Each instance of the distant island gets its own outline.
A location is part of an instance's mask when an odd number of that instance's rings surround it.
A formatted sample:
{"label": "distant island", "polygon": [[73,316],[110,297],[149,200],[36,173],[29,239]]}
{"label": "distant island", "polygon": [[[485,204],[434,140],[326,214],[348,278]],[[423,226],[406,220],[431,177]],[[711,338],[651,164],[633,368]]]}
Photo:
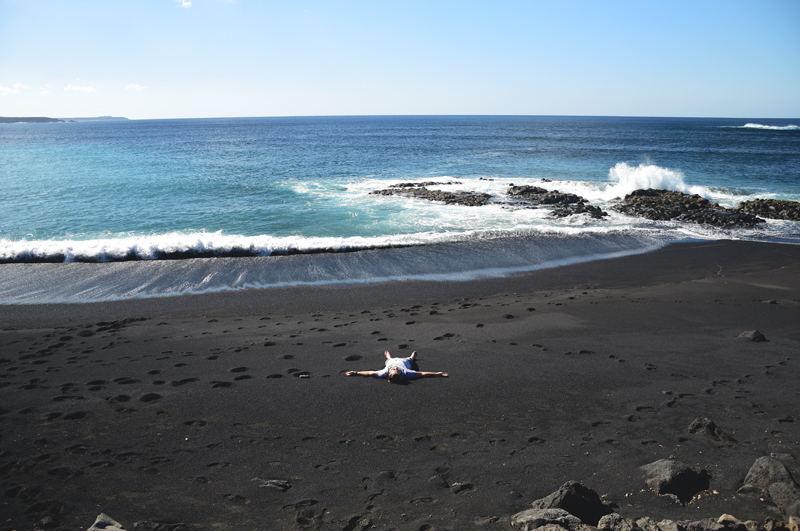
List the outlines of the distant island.
{"label": "distant island", "polygon": [[70,122],[93,121],[119,121],[128,120],[128,118],[122,117],[103,116],[95,117],[65,118],[35,117],[4,117],[0,116],[0,124],[9,123],[59,123]]}
{"label": "distant island", "polygon": [[0,123],[51,123],[64,122],[64,120],[54,118],[42,117],[0,117]]}
{"label": "distant island", "polygon": [[102,116],[98,117],[88,117],[66,118],[61,118],[60,121],[71,121],[75,122],[90,121],[124,121],[129,119],[124,117]]}

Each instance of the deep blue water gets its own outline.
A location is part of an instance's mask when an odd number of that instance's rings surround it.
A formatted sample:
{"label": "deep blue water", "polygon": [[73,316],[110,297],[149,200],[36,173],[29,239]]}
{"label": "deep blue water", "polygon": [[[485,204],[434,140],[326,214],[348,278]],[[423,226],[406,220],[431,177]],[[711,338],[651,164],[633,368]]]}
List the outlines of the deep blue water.
{"label": "deep blue water", "polygon": [[[762,230],[733,231],[642,220],[613,213],[601,222],[581,215],[559,220],[544,210],[510,209],[500,203],[509,184],[529,184],[576,193],[607,210],[614,200],[637,188],[664,188],[700,194],[729,207],[756,197],[800,200],[800,120],[565,117],[348,117],[161,120],[0,125],[0,261],[106,261],[127,258],[152,259],[167,256],[311,253],[356,249],[383,250],[377,259],[331,271],[319,266],[332,258],[321,253],[311,264],[289,267],[290,261],[262,260],[247,281],[189,282],[179,287],[157,282],[144,273],[136,287],[104,278],[99,295],[42,295],[40,299],[82,300],[275,285],[282,283],[322,283],[485,274],[501,274],[570,259],[588,259],[613,253],[637,252],[686,238],[739,238],[800,243],[798,223],[770,221]],[[494,195],[499,203],[482,207],[449,206],[411,199],[370,195],[370,191],[402,181],[461,181],[442,189],[482,191]],[[382,270],[391,259],[390,247],[418,246],[414,257],[427,256],[433,245],[459,243],[462,250],[423,260],[402,258],[409,265],[390,272]],[[12,264],[0,265],[0,301],[28,300],[12,284],[20,279]],[[492,268],[477,258],[488,245],[493,246]],[[225,277],[220,260],[212,277]]]}

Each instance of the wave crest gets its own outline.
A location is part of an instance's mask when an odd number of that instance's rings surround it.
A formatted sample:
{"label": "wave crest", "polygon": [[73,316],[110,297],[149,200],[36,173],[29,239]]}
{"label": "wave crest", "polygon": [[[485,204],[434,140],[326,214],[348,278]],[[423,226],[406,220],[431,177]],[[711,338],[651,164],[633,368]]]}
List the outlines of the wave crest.
{"label": "wave crest", "polygon": [[0,263],[27,262],[108,262],[142,260],[154,260],[214,257],[268,256],[330,252],[344,252],[386,247],[406,246],[421,243],[405,241],[401,238],[362,238],[358,237],[344,238],[282,238],[263,235],[257,236],[227,235],[220,232],[210,233],[192,233],[188,234],[175,232],[168,234],[111,239],[75,240],[64,241],[56,240],[16,241],[0,240]]}
{"label": "wave crest", "polygon": [[765,125],[761,124],[753,123],[748,123],[743,126],[739,126],[739,128],[748,129],[774,130],[781,131],[785,131],[800,130],[800,126],[796,125],[778,126]]}
{"label": "wave crest", "polygon": [[639,189],[661,189],[679,192],[704,195],[705,190],[701,187],[689,186],[685,183],[683,173],[679,171],[661,167],[651,164],[642,163],[638,166],[632,166],[622,161],[609,170],[609,178],[618,183],[611,187],[615,195],[625,195]]}

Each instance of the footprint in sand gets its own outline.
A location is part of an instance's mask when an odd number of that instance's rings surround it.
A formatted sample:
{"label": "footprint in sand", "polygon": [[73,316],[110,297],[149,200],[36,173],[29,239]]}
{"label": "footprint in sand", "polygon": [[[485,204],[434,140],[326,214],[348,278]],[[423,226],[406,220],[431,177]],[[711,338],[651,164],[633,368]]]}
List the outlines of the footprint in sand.
{"label": "footprint in sand", "polygon": [[[78,444],[79,445],[70,446],[64,450],[72,454],[78,455],[82,455],[86,453],[86,451],[90,448],[86,445]],[[45,443],[46,445],[46,440]]]}
{"label": "footprint in sand", "polygon": [[158,394],[154,393],[150,393],[143,395],[140,399],[141,402],[147,403],[159,400],[163,397],[162,396]]}
{"label": "footprint in sand", "polygon": [[122,403],[127,402],[131,400],[131,396],[122,394],[108,399],[109,403]]}
{"label": "footprint in sand", "polygon": [[188,379],[184,379],[176,381],[171,381],[170,384],[171,386],[175,387],[184,385],[188,383],[192,383],[200,380],[197,378],[186,378]]}
{"label": "footprint in sand", "polygon": [[60,395],[55,397],[51,400],[54,401],[59,402],[69,400],[83,400],[84,398],[83,396],[75,395]]}
{"label": "footprint in sand", "polygon": [[470,483],[456,483],[450,486],[450,490],[452,493],[458,495],[474,491],[476,488],[474,484]]}

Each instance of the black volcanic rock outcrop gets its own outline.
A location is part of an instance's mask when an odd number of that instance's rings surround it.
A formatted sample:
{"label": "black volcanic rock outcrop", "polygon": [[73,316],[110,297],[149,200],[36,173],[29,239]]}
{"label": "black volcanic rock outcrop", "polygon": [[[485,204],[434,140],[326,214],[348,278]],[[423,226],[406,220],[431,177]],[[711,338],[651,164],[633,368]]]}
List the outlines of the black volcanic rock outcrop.
{"label": "black volcanic rock outcrop", "polygon": [[757,199],[749,201],[741,202],[738,207],[738,211],[770,219],[779,219],[796,221],[800,221],[800,202],[769,199]]}
{"label": "black volcanic rock outcrop", "polygon": [[490,194],[468,191],[451,192],[439,190],[431,190],[426,187],[432,185],[461,184],[457,182],[450,182],[446,183],[438,182],[425,182],[423,183],[402,183],[394,185],[387,189],[373,191],[369,194],[389,196],[395,195],[442,202],[446,204],[455,204],[465,206],[482,206],[488,203],[491,197]]}
{"label": "black volcanic rock outcrop", "polygon": [[765,220],[749,213],[725,208],[698,195],[691,195],[673,191],[650,189],[636,190],[625,196],[624,200],[612,208],[618,212],[654,220],[676,220],[716,226],[726,228],[743,227],[752,228]]}

